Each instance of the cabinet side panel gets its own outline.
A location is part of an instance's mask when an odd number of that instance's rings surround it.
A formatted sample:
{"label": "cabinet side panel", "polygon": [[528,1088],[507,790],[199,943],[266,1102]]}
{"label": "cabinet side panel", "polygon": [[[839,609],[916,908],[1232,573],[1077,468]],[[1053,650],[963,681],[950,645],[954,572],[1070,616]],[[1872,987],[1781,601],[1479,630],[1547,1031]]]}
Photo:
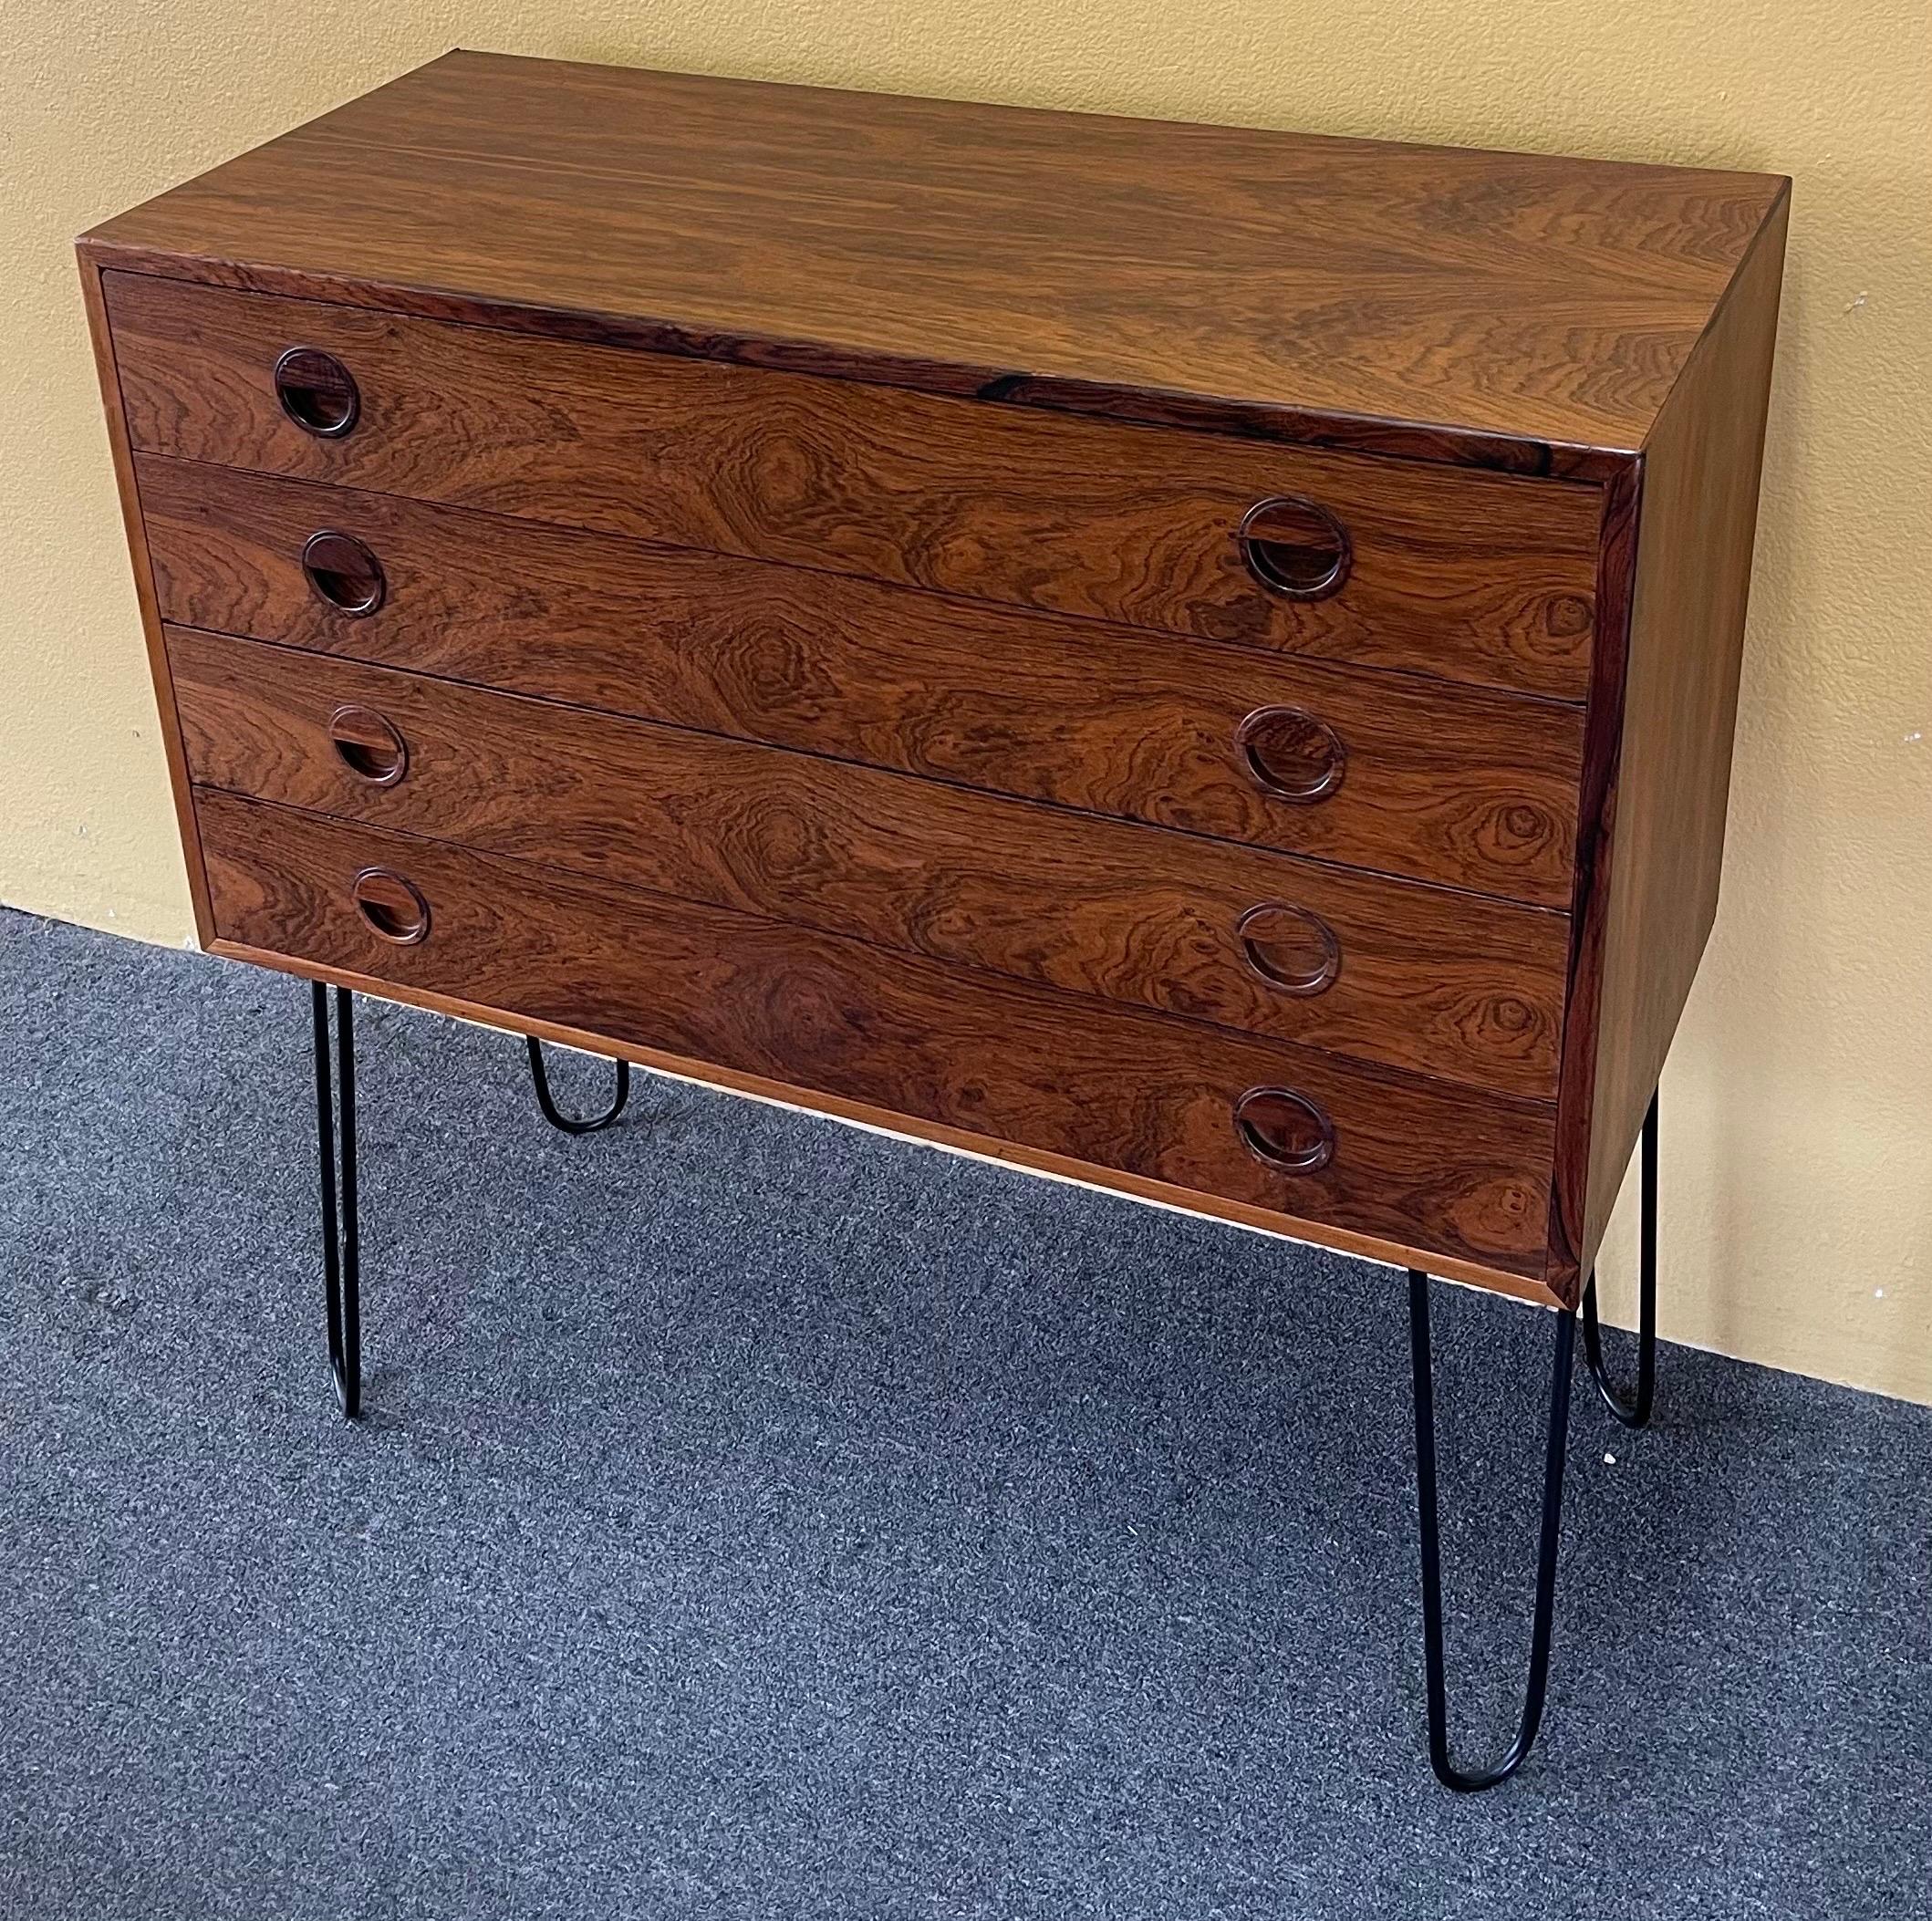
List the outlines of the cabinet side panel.
{"label": "cabinet side panel", "polygon": [[1618,760],[1608,795],[1611,844],[1605,875],[1585,1181],[1577,1260],[1585,1273],[1599,1244],[1712,926],[1718,899],[1742,647],[1789,202],[1788,194],[1773,211],[1645,448]]}
{"label": "cabinet side panel", "polygon": [[1559,1085],[1556,1148],[1545,1281],[1563,1304],[1574,1305],[1579,1294],[1588,1187],[1591,1115],[1594,1098],[1614,821],[1644,463],[1639,455],[1629,458],[1602,488],[1597,571],[1597,614],[1579,794],[1569,952]]}
{"label": "cabinet side panel", "polygon": [[127,429],[112,336],[101,286],[102,267],[93,249],[84,241],[78,250],[78,267],[151,671],[200,944],[205,949],[213,938],[213,925],[184,753]]}

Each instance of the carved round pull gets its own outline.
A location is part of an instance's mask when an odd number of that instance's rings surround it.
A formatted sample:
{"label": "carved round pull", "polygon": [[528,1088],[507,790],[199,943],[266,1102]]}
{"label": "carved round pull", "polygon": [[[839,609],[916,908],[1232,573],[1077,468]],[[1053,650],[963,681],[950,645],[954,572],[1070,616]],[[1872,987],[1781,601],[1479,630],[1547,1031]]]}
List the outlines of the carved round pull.
{"label": "carved round pull", "polygon": [[408,770],[408,744],[397,728],[375,709],[358,704],[346,704],[336,709],[329,722],[328,734],[337,755],[352,774],[373,786],[389,787],[400,783]]}
{"label": "carved round pull", "polygon": [[1326,798],[1341,785],[1345,770],[1346,750],[1330,724],[1304,710],[1287,706],[1270,706],[1254,711],[1241,724],[1235,736],[1253,779],[1265,792],[1295,803],[1314,803]]}
{"label": "carved round pull", "polygon": [[1248,570],[1267,590],[1285,597],[1303,600],[1319,599],[1337,591],[1345,580],[1352,563],[1352,548],[1345,529],[1332,513],[1309,500],[1292,496],[1276,496],[1257,504],[1245,514],[1237,535]]}
{"label": "carved round pull", "polygon": [[348,368],[334,356],[317,348],[296,346],[282,353],[274,369],[274,383],[280,405],[288,418],[308,433],[326,438],[339,438],[352,431],[359,414],[359,390]]}
{"label": "carved round pull", "polygon": [[382,605],[386,593],[386,577],[378,557],[361,540],[338,531],[325,530],[311,535],[302,550],[301,566],[313,592],[328,606],[345,615],[360,618],[375,613]]}
{"label": "carved round pull", "polygon": [[422,895],[410,881],[393,870],[379,867],[366,867],[356,875],[351,886],[351,896],[366,925],[381,939],[402,947],[423,941],[430,930],[431,910]]}
{"label": "carved round pull", "polygon": [[1261,979],[1285,993],[1310,997],[1320,994],[1335,982],[1341,967],[1341,947],[1334,929],[1314,911],[1290,903],[1266,902],[1249,909],[1235,925],[1246,965]]}
{"label": "carved round pull", "polygon": [[1285,1173],[1306,1174],[1321,1170],[1333,1158],[1335,1143],[1333,1125],[1320,1107],[1309,1098],[1283,1087],[1262,1086],[1250,1089],[1234,1104],[1235,1128],[1247,1149],[1268,1167]]}

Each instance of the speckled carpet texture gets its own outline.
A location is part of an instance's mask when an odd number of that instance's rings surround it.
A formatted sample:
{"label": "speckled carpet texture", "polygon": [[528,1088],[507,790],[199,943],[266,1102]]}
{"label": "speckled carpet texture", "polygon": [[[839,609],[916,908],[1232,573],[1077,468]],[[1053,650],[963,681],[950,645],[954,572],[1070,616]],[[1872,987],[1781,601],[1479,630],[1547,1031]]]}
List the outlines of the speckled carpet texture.
{"label": "speckled carpet texture", "polygon": [[[611,1132],[573,1141],[541,1120],[519,1040],[367,1002],[359,1019],[368,1420],[338,1418],[325,1368],[306,987],[291,979],[0,913],[0,1914],[8,1921],[390,1921],[390,1917],[1054,1917],[1905,1921],[1932,1914],[1932,1412],[1667,1347],[1655,1429],[1627,1436],[1577,1380],[1551,1704],[1541,1744],[1512,1784],[1471,1800],[1439,1789],[1425,1758],[1405,1293],[1398,1274],[647,1076]],[[1519,1305],[1441,1287],[1435,1312],[1454,1713],[1468,1759],[1506,1739],[1525,1654],[1550,1320]],[[553,1054],[559,1099],[587,1109],[607,1093],[608,1066]]]}

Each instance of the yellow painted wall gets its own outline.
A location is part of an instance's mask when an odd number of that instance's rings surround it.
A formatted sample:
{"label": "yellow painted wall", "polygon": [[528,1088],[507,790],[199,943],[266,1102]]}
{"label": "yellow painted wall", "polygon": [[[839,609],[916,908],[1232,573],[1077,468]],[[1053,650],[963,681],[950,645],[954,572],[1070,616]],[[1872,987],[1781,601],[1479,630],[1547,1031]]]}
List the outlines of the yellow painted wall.
{"label": "yellow painted wall", "polygon": [[[68,248],[80,229],[453,45],[1032,104],[1792,172],[1797,187],[1719,924],[1665,1082],[1664,1332],[1781,1366],[1932,1401],[1932,14],[1917,0],[700,0],[680,6],[607,0],[309,0],[292,7],[229,0],[8,0],[0,59],[0,900],[147,938],[180,942],[192,926]],[[1626,1194],[1605,1262],[1609,1312],[1629,1300],[1635,1197]]]}

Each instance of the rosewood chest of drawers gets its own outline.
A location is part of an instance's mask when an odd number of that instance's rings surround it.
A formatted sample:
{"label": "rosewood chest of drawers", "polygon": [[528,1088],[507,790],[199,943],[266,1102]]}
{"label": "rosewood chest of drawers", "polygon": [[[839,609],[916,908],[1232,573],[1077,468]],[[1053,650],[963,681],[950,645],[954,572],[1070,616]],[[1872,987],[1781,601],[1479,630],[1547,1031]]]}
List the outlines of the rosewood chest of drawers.
{"label": "rosewood chest of drawers", "polygon": [[1572,1309],[1653,1095],[1714,910],[1787,198],[1782,180],[1052,114],[454,54],[98,228],[79,248],[202,938],[213,951],[499,1024]]}

